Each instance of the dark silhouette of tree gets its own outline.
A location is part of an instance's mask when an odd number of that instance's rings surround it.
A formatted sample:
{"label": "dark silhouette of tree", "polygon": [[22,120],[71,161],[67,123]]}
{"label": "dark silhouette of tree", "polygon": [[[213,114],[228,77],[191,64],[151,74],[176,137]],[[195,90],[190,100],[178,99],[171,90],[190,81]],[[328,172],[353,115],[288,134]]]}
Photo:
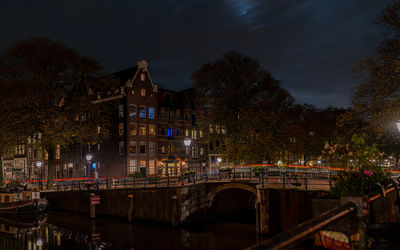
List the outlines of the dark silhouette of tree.
{"label": "dark silhouette of tree", "polygon": [[293,99],[290,94],[279,86],[279,82],[268,72],[261,68],[258,61],[237,52],[230,52],[225,54],[219,59],[213,62],[205,64],[192,75],[193,87],[195,91],[197,104],[204,108],[206,114],[200,123],[209,138],[213,138],[215,134],[209,134],[209,125],[225,126],[227,133],[224,137],[225,151],[231,161],[238,163],[245,160],[249,162],[259,162],[263,160],[271,160],[276,154],[271,150],[277,140],[282,122],[282,115],[288,107],[292,105]]}
{"label": "dark silhouette of tree", "polygon": [[[48,157],[47,170],[47,180],[48,188],[52,187],[53,169],[57,145],[65,147],[73,143],[95,143],[108,137],[109,120],[107,107],[102,104],[93,104],[92,101],[102,96],[106,95],[107,91],[112,90],[115,83],[106,77],[100,77],[101,65],[93,59],[80,55],[74,50],[58,42],[45,38],[31,38],[26,40],[19,41],[7,48],[0,56],[0,116],[2,120],[1,131],[3,135],[18,139],[18,143],[30,143],[40,146],[46,150]],[[102,126],[99,132],[98,125]]]}

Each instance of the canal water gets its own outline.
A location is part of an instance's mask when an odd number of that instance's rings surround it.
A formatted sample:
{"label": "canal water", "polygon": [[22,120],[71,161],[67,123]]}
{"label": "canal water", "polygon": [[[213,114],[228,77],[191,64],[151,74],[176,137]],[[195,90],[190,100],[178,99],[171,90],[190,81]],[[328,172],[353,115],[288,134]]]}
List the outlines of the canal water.
{"label": "canal water", "polygon": [[168,225],[137,221],[131,224],[122,219],[107,217],[97,218],[93,220],[89,219],[87,215],[76,213],[51,211],[37,219],[31,218],[0,217],[0,249],[27,249],[31,250],[50,249],[143,249],[232,249],[243,249],[255,244],[257,240],[253,214],[245,213],[237,214],[218,218],[182,227],[172,227]]}

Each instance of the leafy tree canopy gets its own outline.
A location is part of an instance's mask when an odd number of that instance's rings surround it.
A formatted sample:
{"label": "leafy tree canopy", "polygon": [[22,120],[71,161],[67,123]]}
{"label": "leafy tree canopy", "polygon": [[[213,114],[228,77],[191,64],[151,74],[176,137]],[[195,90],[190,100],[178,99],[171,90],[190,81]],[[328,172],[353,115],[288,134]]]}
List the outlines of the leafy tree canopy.
{"label": "leafy tree canopy", "polygon": [[203,117],[202,123],[203,129],[207,134],[209,124],[216,124],[226,127],[227,135],[223,137],[226,145],[226,152],[232,161],[239,162],[246,155],[250,156],[251,151],[253,161],[260,161],[266,157],[265,146],[269,143],[268,139],[272,131],[268,131],[269,135],[266,135],[265,126],[270,126],[271,129],[278,126],[273,118],[279,117],[287,108],[291,106],[294,100],[290,94],[279,86],[279,82],[268,72],[261,68],[257,60],[251,58],[243,55],[237,52],[230,52],[223,55],[220,59],[203,65],[199,70],[193,73],[192,77],[193,85],[196,95],[196,100],[205,110],[207,115]]}
{"label": "leafy tree canopy", "polygon": [[[58,42],[45,38],[32,38],[25,40],[19,41],[7,48],[0,56],[0,116],[3,122],[0,129],[3,138],[7,137],[20,140],[16,143],[27,143],[29,137],[31,142],[44,147],[47,151],[49,156],[48,169],[48,182],[52,180],[52,166],[56,145],[66,146],[76,142],[83,143],[94,143],[108,136],[107,128],[109,121],[107,114],[107,108],[101,104],[93,104],[92,101],[104,95],[117,85],[107,77],[100,77],[101,65],[93,59],[81,55],[74,50]],[[97,127],[100,123],[102,125],[100,134]]]}

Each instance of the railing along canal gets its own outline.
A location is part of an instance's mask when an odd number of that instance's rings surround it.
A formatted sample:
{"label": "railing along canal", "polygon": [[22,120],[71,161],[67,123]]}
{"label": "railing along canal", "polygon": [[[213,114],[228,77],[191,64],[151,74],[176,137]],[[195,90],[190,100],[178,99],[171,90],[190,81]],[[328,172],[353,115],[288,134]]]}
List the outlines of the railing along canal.
{"label": "railing along canal", "polygon": [[[82,178],[59,180],[54,180],[54,190],[60,191],[71,190],[100,189],[134,188],[182,186],[190,184],[213,182],[246,182],[259,184],[263,187],[268,185],[281,188],[322,189],[329,189],[332,185],[332,176],[324,173],[296,172],[273,172],[266,172],[257,174],[251,173],[229,173],[209,174],[191,174],[187,175],[167,176],[131,177],[101,178],[96,179],[90,178]],[[45,189],[45,181],[31,181],[29,186],[41,189]]]}

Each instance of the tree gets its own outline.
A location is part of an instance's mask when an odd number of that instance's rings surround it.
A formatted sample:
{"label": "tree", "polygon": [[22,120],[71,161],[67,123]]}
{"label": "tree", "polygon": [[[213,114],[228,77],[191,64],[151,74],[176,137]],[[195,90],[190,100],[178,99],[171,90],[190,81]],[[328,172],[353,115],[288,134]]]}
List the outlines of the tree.
{"label": "tree", "polygon": [[357,70],[361,80],[352,99],[352,108],[351,113],[346,115],[342,120],[349,122],[351,117],[356,117],[366,126],[363,126],[363,132],[368,132],[368,139],[379,140],[381,148],[384,148],[389,151],[398,154],[399,145],[397,136],[398,134],[395,123],[400,119],[400,1],[393,1],[382,13],[378,22],[385,30],[390,31],[386,35],[384,40],[376,51],[376,54],[367,59],[360,62]]}
{"label": "tree", "polygon": [[[197,105],[204,108],[206,114],[203,118],[200,125],[208,138],[212,138],[215,135],[209,133],[209,125],[225,126],[227,133],[224,137],[224,142],[226,146],[226,151],[231,161],[238,163],[244,160],[259,162],[267,157],[271,157],[272,153],[267,151],[268,146],[272,145],[273,141],[268,139],[271,134],[273,128],[277,127],[275,120],[271,120],[273,115],[279,116],[281,111],[292,105],[293,99],[290,94],[279,86],[279,82],[268,72],[262,69],[257,60],[252,59],[237,52],[230,52],[225,54],[219,59],[213,62],[205,64],[192,75],[193,87],[195,91]],[[268,131],[265,129],[265,125],[270,126]]]}
{"label": "tree", "polygon": [[[0,56],[0,116],[3,122],[2,131],[4,135],[11,135],[18,140],[14,143],[21,143],[41,146],[46,150],[48,157],[47,186],[51,189],[53,176],[53,166],[56,155],[57,146],[65,147],[74,143],[95,143],[108,137],[107,129],[109,124],[107,109],[103,104],[95,104],[91,102],[111,90],[115,83],[106,77],[100,77],[101,65],[93,59],[80,55],[74,50],[58,42],[45,38],[31,38],[26,40],[19,41],[7,48]],[[101,130],[97,131],[100,123]]]}

